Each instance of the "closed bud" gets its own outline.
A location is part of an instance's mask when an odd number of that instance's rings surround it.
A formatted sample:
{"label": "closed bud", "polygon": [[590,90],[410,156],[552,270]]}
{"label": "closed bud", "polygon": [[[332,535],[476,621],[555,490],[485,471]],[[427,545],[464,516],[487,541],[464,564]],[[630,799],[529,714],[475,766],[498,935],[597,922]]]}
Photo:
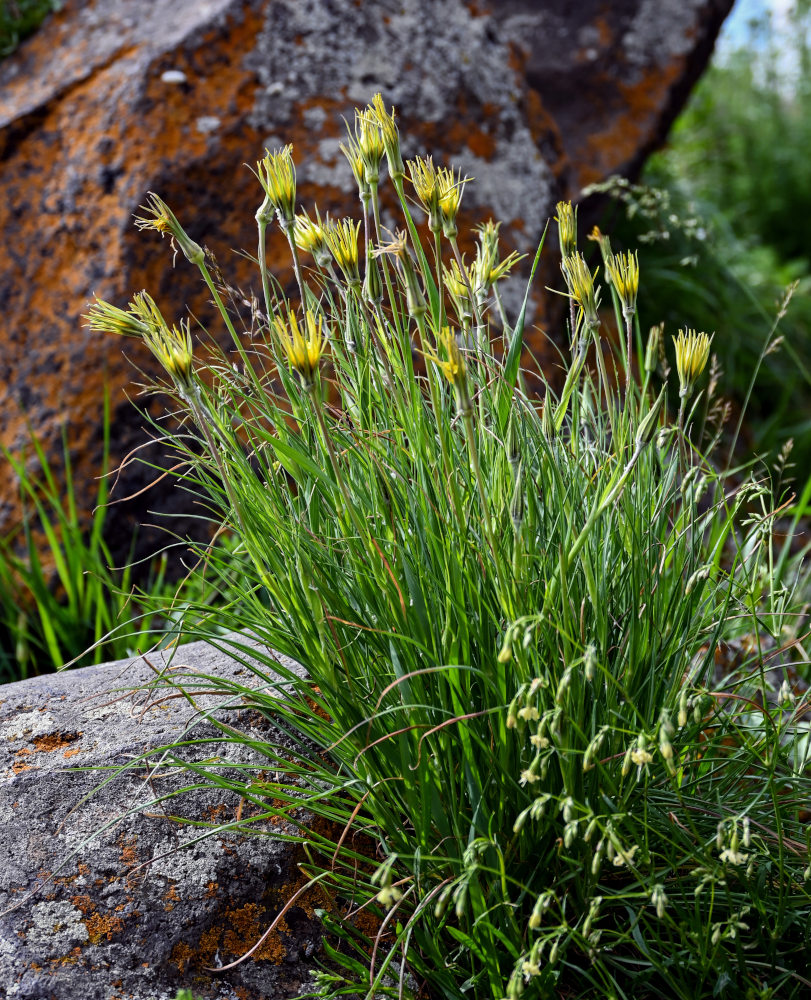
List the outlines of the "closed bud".
{"label": "closed bud", "polygon": [[682,689],[680,694],[678,716],[678,725],[681,729],[686,725],[687,719],[688,695],[686,689]]}
{"label": "closed bud", "polygon": [[530,809],[524,809],[518,816],[513,826],[513,832],[517,834],[521,832],[530,814]]}
{"label": "closed bud", "polygon": [[363,286],[363,298],[372,305],[379,306],[383,298],[383,290],[378,266],[376,258],[371,257],[367,260]]}
{"label": "closed bud", "polygon": [[659,367],[659,360],[664,329],[664,324],[660,324],[651,328],[647,342],[644,363],[645,372],[654,373]]}

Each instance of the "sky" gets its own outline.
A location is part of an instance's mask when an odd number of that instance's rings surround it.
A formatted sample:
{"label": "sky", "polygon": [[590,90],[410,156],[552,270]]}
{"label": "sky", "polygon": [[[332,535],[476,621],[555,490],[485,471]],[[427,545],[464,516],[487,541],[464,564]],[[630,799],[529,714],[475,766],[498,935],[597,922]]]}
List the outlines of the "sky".
{"label": "sky", "polygon": [[787,13],[793,4],[793,0],[737,0],[721,31],[718,42],[718,48],[721,52],[738,47],[746,41],[748,33],[747,26],[750,21],[761,16],[767,11],[771,11],[775,26],[778,30],[786,24]]}

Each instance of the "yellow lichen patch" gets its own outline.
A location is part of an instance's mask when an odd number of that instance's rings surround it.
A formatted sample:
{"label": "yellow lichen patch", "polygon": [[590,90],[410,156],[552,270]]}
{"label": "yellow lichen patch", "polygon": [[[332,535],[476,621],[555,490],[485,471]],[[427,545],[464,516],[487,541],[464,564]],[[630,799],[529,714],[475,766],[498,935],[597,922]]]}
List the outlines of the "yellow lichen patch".
{"label": "yellow lichen patch", "polygon": [[137,842],[137,837],[133,836],[129,838],[122,834],[117,841],[117,845],[120,850],[120,857],[123,864],[128,867],[132,867],[138,863],[137,850],[136,852]]}
{"label": "yellow lichen patch", "polygon": [[223,803],[218,805],[209,807],[203,810],[202,817],[209,822],[214,823],[221,821],[226,811],[226,807]]}

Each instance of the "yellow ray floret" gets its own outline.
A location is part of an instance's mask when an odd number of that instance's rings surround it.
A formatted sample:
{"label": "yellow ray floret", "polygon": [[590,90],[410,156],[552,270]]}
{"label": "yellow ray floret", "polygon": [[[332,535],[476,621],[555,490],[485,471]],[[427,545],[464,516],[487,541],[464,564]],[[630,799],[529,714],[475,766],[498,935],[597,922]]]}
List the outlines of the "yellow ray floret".
{"label": "yellow ray floret", "polygon": [[322,316],[317,317],[307,309],[304,320],[304,330],[300,327],[296,314],[292,311],[288,312],[287,321],[278,316],[273,318],[273,328],[292,368],[299,374],[305,386],[311,385],[319,364],[325,345],[322,329]]}
{"label": "yellow ray floret", "polygon": [[692,329],[680,330],[678,336],[673,338],[676,352],[676,360],[677,370],[680,386],[680,397],[688,396],[693,390],[696,382],[706,366],[709,355],[712,338],[703,332],[699,333]]}

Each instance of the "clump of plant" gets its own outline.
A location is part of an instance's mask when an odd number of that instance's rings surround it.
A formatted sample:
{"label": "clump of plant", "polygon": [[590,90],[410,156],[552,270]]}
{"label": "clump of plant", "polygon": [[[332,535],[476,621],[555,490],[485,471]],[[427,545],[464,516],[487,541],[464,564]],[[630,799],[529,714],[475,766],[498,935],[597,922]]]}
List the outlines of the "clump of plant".
{"label": "clump of plant", "polygon": [[[273,836],[283,818],[307,851],[302,886],[324,891],[325,956],[318,995],[424,995],[448,997],[798,997],[806,991],[811,863],[805,811],[811,790],[802,720],[809,706],[787,665],[805,662],[793,562],[772,531],[776,515],[767,481],[750,477],[735,485],[717,472],[708,454],[719,431],[709,336],[685,327],[674,340],[679,410],[668,414],[666,344],[660,326],[641,344],[638,262],[599,233],[602,268],[580,251],[572,206],[558,205],[563,282],[571,307],[561,392],[539,370],[540,399],[524,391],[521,367],[529,284],[519,316],[509,317],[498,289],[518,260],[501,252],[497,224],[480,225],[469,258],[458,250],[458,216],[468,178],[425,157],[403,162],[395,119],[379,96],[357,116],[344,150],[359,187],[360,218],[332,220],[298,211],[292,147],[270,152],[259,162],[258,263],[263,295],[249,334],[238,334],[211,261],[159,197],[152,195],[139,225],[163,233],[202,274],[233,342],[233,356],[196,357],[189,323],[169,324],[145,291],[123,309],[98,300],[88,313],[92,328],[143,338],[170,377],[162,387],[188,412],[195,439],[177,437],[187,487],[207,493],[245,550],[245,601],[231,624],[268,644],[252,684],[167,676],[191,698],[205,686],[265,711],[279,734],[262,739],[223,723],[223,739],[242,741],[262,758],[245,773],[185,761],[183,745],[165,748],[168,759],[243,797],[243,830]],[[287,237],[300,300],[287,302],[266,267],[265,232],[276,223]],[[378,204],[385,164],[402,213],[402,231],[384,232]],[[623,333],[615,350],[601,334],[606,306]],[[305,664],[306,680],[283,667],[274,650]]]}

